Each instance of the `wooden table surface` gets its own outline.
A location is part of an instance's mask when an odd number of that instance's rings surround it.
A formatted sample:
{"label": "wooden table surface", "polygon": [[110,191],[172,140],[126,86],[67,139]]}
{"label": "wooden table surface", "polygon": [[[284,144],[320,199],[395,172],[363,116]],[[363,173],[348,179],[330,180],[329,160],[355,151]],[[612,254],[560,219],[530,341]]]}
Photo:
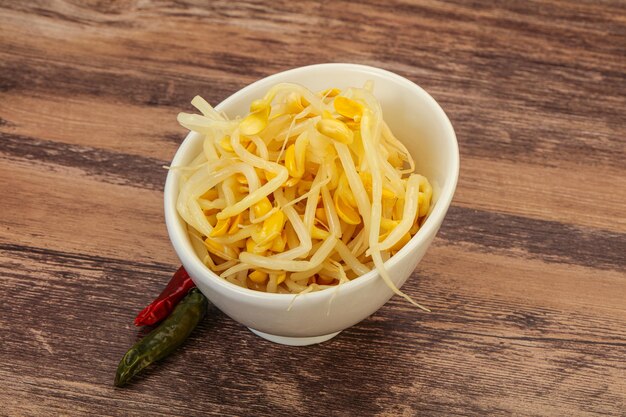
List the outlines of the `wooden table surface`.
{"label": "wooden table surface", "polygon": [[[0,13],[0,329],[0,414],[15,415],[342,415],[410,416],[415,415],[626,415],[626,4],[622,1],[457,1],[332,2],[58,1],[3,1]],[[179,263],[167,238],[161,206],[165,169],[186,132],[175,119],[197,93],[215,104],[254,80],[285,69],[320,62],[355,62],[386,68],[411,79],[431,93],[449,115],[459,138],[462,168],[455,199],[437,239],[403,290],[433,310],[424,314],[397,296],[372,316],[323,345],[290,348],[262,340],[214,308],[182,349],[122,390],[111,386],[119,358],[142,333],[131,324],[136,312],[158,294]]]}

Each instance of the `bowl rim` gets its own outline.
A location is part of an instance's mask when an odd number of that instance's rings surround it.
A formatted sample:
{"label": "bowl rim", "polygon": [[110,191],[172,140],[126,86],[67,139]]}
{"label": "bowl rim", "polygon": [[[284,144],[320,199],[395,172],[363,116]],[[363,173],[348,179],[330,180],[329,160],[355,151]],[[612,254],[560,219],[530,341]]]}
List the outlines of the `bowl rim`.
{"label": "bowl rim", "polygon": [[[422,227],[401,250],[385,262],[385,268],[390,269],[438,231],[452,200],[458,181],[460,162],[458,143],[452,124],[442,108],[430,94],[409,79],[387,70],[367,65],[347,63],[321,63],[288,69],[260,79],[235,92],[214,107],[219,111],[261,84],[276,84],[283,76],[331,69],[367,73],[392,80],[410,89],[430,106],[437,115],[452,146],[453,157],[449,169],[451,178],[441,190],[438,200]],[[187,231],[181,223],[176,207],[177,194],[173,191],[178,188],[178,173],[169,169],[166,179],[164,190],[164,203],[165,219],[169,237],[176,253],[183,264],[191,264],[196,271],[201,271],[202,275],[193,278],[204,281],[207,286],[216,285],[223,291],[230,292],[246,298],[265,301],[292,300],[296,294],[280,294],[263,292],[241,287],[227,281],[212,271],[199,259],[188,239]],[[367,285],[379,276],[376,268],[371,271],[341,285],[342,291],[355,291]],[[184,157],[198,133],[190,131],[178,148],[170,165],[175,167]],[[330,297],[335,291],[320,290],[296,296],[312,300]]]}

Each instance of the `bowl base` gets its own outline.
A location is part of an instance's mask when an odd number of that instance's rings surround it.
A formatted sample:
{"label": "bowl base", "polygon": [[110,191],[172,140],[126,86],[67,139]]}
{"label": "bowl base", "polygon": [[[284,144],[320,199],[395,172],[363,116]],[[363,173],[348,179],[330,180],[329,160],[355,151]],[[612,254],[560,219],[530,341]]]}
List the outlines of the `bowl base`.
{"label": "bowl base", "polygon": [[291,346],[304,346],[321,343],[329,340],[338,335],[340,332],[333,333],[325,335],[313,337],[288,337],[273,335],[250,328],[249,329],[251,332],[260,337],[275,343]]}

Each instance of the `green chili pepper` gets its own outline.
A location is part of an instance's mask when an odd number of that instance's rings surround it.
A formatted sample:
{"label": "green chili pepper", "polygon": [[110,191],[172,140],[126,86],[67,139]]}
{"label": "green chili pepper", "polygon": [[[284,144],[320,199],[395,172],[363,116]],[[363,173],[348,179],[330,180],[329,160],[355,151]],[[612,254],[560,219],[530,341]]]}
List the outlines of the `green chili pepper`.
{"label": "green chili pepper", "polygon": [[177,306],[168,318],[163,321],[161,325],[135,344],[124,356],[119,364],[115,378],[114,384],[119,387],[124,385],[134,376],[149,365],[168,356],[180,346],[188,337],[206,313],[208,306],[208,301],[197,288],[193,288]]}

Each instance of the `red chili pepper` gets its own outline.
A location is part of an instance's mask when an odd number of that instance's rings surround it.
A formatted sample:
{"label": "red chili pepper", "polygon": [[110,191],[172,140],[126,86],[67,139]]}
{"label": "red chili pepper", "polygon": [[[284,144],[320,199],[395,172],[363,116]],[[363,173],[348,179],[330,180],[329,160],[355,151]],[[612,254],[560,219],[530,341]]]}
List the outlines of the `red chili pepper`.
{"label": "red chili pepper", "polygon": [[138,314],[134,321],[135,326],[151,325],[155,324],[168,317],[180,300],[182,300],[186,295],[195,285],[182,265],[175,273],[166,287],[156,299]]}

